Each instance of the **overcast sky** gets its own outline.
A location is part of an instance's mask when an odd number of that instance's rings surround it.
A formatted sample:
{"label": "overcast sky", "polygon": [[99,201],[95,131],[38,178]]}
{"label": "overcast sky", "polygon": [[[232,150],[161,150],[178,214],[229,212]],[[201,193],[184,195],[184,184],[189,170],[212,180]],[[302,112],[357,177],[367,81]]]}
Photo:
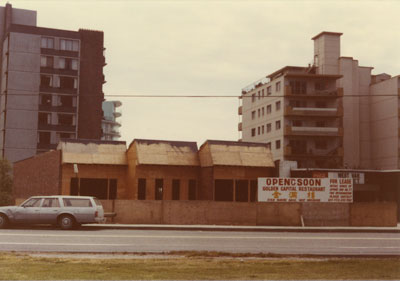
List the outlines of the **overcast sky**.
{"label": "overcast sky", "polygon": [[199,146],[207,139],[238,140],[238,98],[113,98],[112,95],[204,95],[239,96],[243,87],[287,65],[306,66],[313,59],[313,42],[311,38],[322,31],[342,32],[341,43],[341,56],[350,56],[358,60],[361,66],[372,66],[374,74],[385,72],[394,76],[400,74],[400,46],[399,21],[400,1],[194,1],[143,1],[127,0],[123,1],[67,0],[9,0],[13,7],[37,11],[38,26],[71,30],[82,28],[104,31],[107,65],[104,69],[107,82],[103,88],[107,100],[122,100],[121,137],[129,144],[134,138],[197,141]]}

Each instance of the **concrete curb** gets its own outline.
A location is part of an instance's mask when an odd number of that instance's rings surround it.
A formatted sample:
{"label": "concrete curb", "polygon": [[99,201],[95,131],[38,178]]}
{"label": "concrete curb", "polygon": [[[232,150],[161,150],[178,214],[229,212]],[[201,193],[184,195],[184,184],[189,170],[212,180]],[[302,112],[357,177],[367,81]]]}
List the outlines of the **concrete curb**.
{"label": "concrete curb", "polygon": [[263,226],[234,226],[212,225],[162,225],[134,224],[88,224],[83,226],[86,228],[99,229],[116,229],[139,230],[158,230],[181,231],[227,231],[250,232],[314,232],[318,233],[325,232],[335,232],[339,233],[343,232],[362,233],[400,233],[400,224],[396,227],[307,227]]}

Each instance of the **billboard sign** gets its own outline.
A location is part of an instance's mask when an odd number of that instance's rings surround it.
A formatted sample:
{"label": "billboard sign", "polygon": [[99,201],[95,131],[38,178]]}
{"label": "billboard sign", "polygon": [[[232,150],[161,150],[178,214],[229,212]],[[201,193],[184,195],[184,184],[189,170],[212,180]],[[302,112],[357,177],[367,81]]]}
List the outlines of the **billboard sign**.
{"label": "billboard sign", "polygon": [[350,178],[258,178],[258,202],[324,202],[345,203],[349,203],[353,202],[353,180]]}

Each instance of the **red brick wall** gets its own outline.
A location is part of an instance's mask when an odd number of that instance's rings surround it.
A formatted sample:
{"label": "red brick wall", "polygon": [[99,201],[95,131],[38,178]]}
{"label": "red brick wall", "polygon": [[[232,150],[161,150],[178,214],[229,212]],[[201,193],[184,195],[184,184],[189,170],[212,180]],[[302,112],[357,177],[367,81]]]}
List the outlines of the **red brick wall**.
{"label": "red brick wall", "polygon": [[55,195],[60,194],[61,190],[60,166],[61,160],[61,151],[52,151],[37,155],[31,158],[14,163],[13,170],[13,194],[14,198],[25,198],[36,195]]}

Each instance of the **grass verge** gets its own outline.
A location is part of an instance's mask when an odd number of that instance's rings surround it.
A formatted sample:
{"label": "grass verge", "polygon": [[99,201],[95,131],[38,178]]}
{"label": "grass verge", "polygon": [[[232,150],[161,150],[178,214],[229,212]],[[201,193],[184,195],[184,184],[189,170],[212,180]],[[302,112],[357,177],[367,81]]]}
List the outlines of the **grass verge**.
{"label": "grass verge", "polygon": [[231,279],[239,280],[244,279],[294,279],[298,280],[305,279],[352,279],[356,280],[375,279],[400,279],[400,258],[345,258],[301,259],[249,257],[241,258],[205,256],[181,257],[173,257],[166,259],[130,258],[114,260],[110,259],[49,258],[41,258],[15,254],[0,254],[0,280],[25,280],[96,279],[123,280],[132,279],[153,280],[158,279],[177,280],[206,279],[210,280]]}

